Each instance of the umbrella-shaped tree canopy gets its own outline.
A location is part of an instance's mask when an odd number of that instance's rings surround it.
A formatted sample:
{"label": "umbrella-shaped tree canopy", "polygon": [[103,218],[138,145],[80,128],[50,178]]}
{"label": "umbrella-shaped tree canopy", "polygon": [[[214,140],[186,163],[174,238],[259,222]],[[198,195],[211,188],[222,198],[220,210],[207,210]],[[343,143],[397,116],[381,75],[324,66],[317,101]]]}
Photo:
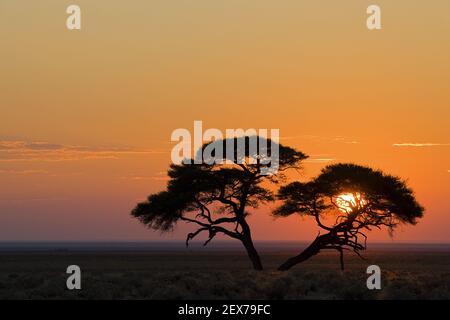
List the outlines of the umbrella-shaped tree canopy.
{"label": "umbrella-shaped tree canopy", "polygon": [[[131,214],[150,228],[169,232],[178,221],[183,221],[192,223],[198,226],[197,230],[187,235],[186,243],[204,231],[209,235],[205,245],[220,233],[239,240],[243,243],[256,270],[262,268],[260,260],[252,242],[250,228],[246,220],[249,208],[256,208],[262,204],[275,199],[274,193],[265,186],[263,182],[277,183],[284,178],[283,172],[290,168],[299,168],[301,161],[307,158],[305,154],[292,148],[276,144],[269,140],[265,141],[260,137],[255,138],[259,144],[269,146],[269,150],[257,149],[256,153],[239,151],[238,147],[248,145],[252,137],[233,138],[235,143],[231,153],[221,153],[221,159],[229,161],[198,162],[193,159],[187,159],[178,165],[172,164],[168,172],[169,180],[166,190],[149,196],[147,201],[138,204]],[[219,159],[216,146],[222,148],[226,146],[227,139],[206,144],[201,148],[202,152],[197,154],[205,155],[205,149],[215,144],[216,148],[209,149],[206,154],[213,155],[215,160]],[[262,169],[272,164],[263,158],[277,154],[277,170],[268,175],[264,173]],[[272,153],[275,147],[277,153]]]}
{"label": "umbrella-shaped tree canopy", "polygon": [[[364,231],[385,226],[391,231],[401,223],[414,224],[423,216],[424,208],[417,202],[411,189],[400,178],[366,167],[353,164],[336,164],[325,167],[319,176],[307,183],[295,182],[281,188],[278,195],[279,199],[283,200],[283,204],[274,212],[274,216],[287,216],[293,214],[300,214],[314,217],[318,225],[329,233],[317,237],[307,253],[297,260],[301,262],[323,249],[334,249],[339,250],[351,248],[357,253],[366,247],[365,241],[361,242],[360,237],[366,238]],[[335,216],[334,224],[324,223],[324,218],[331,216]],[[295,261],[291,260],[291,262],[281,267],[283,269],[290,268]]]}

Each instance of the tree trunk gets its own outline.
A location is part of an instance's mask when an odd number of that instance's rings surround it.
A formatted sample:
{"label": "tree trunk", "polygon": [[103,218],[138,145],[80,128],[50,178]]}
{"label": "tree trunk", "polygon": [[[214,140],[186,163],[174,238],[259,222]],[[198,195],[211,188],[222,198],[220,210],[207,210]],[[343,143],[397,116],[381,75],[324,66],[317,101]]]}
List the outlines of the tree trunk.
{"label": "tree trunk", "polygon": [[320,252],[321,246],[321,237],[317,237],[305,250],[298,255],[288,259],[288,260],[281,265],[278,269],[280,271],[284,271],[288,270],[297,264],[298,264],[310,258]]}
{"label": "tree trunk", "polygon": [[277,269],[280,271],[285,271],[319,253],[321,249],[334,249],[338,250],[340,254],[340,258],[341,270],[344,270],[343,250],[335,234],[329,233],[317,237],[305,250],[298,255],[290,258]]}
{"label": "tree trunk", "polygon": [[255,270],[263,270],[262,262],[258,253],[254,246],[250,233],[247,237],[246,235],[242,240],[242,242],[252,263]]}
{"label": "tree trunk", "polygon": [[240,238],[247,252],[248,256],[252,263],[254,270],[263,270],[263,266],[259,255],[257,251],[254,246],[251,234],[250,226],[248,224],[245,218],[245,211],[246,198],[248,194],[248,190],[250,185],[246,185],[243,192],[245,196],[245,201],[241,201],[240,206],[238,212],[235,212],[239,223],[242,229],[241,237]]}

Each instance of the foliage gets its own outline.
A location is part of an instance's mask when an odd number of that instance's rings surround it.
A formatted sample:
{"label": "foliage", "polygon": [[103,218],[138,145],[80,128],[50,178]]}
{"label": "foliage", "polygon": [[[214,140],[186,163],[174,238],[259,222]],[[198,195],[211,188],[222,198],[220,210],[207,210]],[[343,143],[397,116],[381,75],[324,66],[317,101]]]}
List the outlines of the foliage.
{"label": "foliage", "polygon": [[[268,139],[256,138],[260,145],[267,145],[266,150],[258,149],[258,153],[251,153],[252,148],[247,147],[253,137],[234,138],[234,151],[230,155],[223,151],[221,160],[230,160],[209,163],[203,159],[200,164],[195,163],[199,156],[203,156],[207,148],[211,148],[211,143],[203,145],[202,152],[197,153],[196,159],[185,159],[184,163],[179,165],[172,164],[168,173],[170,180],[165,191],[150,195],[146,201],[137,205],[131,214],[144,224],[151,228],[163,231],[170,231],[178,221],[183,221],[197,225],[198,229],[187,235],[186,244],[192,239],[203,232],[207,232],[208,236],[205,245],[220,233],[243,242],[256,268],[261,268],[259,258],[252,242],[250,228],[246,220],[249,213],[248,208],[256,208],[260,205],[274,200],[274,195],[264,183],[278,183],[284,179],[284,171],[291,168],[298,169],[301,161],[307,158],[305,154],[288,147],[278,145],[279,154],[278,173],[270,175],[263,175],[262,169],[273,164],[267,162],[264,158],[270,156],[274,143]],[[227,146],[227,140],[212,142],[223,147]],[[243,145],[247,151],[239,152]],[[211,153],[217,158],[217,154]]]}
{"label": "foliage", "polygon": [[[376,228],[387,227],[390,232],[401,223],[416,224],[418,218],[423,216],[424,208],[418,204],[411,189],[400,178],[366,167],[353,164],[336,164],[325,167],[319,176],[308,182],[294,182],[281,188],[277,196],[284,203],[274,211],[274,216],[288,216],[294,213],[313,217],[320,228],[324,229],[327,233],[317,237],[308,254],[301,259],[308,258],[323,249],[334,249],[341,252],[341,264],[342,262],[342,249],[351,249],[358,254],[366,248],[366,236],[364,232]],[[325,217],[331,215],[337,216],[333,225],[328,225],[323,221]],[[359,241],[362,236],[364,242]]]}

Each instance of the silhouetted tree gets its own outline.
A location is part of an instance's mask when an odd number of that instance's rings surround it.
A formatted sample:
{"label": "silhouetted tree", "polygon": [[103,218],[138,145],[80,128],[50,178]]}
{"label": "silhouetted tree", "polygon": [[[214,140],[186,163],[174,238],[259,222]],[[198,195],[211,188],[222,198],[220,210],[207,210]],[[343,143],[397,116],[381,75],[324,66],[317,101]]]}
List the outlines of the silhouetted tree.
{"label": "silhouetted tree", "polygon": [[[367,236],[363,233],[374,227],[379,228],[386,226],[391,233],[399,223],[416,224],[416,219],[423,216],[424,209],[417,202],[412,191],[401,179],[370,168],[352,164],[337,164],[328,166],[322,170],[321,174],[310,182],[294,182],[279,189],[278,199],[283,200],[283,204],[274,212],[274,216],[288,216],[295,213],[313,217],[320,228],[324,229],[327,233],[318,236],[305,250],[298,255],[289,259],[279,267],[279,270],[287,270],[317,254],[323,249],[333,249],[339,251],[340,255],[341,268],[344,269],[343,250],[352,250],[360,256],[360,251],[365,250]],[[335,218],[335,222],[330,225],[324,222],[325,216]]]}
{"label": "silhouetted tree", "polygon": [[[182,165],[171,165],[168,174],[170,178],[166,190],[149,196],[147,201],[138,204],[131,214],[151,228],[163,231],[171,231],[178,221],[183,221],[197,225],[198,229],[187,235],[186,244],[192,239],[203,232],[209,234],[204,246],[218,234],[223,234],[242,242],[255,269],[262,270],[262,264],[258,253],[253,244],[250,227],[247,221],[248,208],[257,208],[260,204],[275,200],[274,194],[263,183],[268,182],[277,184],[285,179],[283,172],[290,168],[299,168],[301,160],[308,158],[305,154],[288,147],[276,144],[268,139],[257,138],[259,148],[255,151],[248,147],[252,137],[240,137],[242,138],[227,139],[205,144],[197,154],[196,158],[202,158],[202,164],[194,164],[194,160],[188,160]],[[230,163],[218,163],[206,164],[207,160],[203,152],[218,146],[223,146],[223,159]],[[279,165],[275,167],[271,175],[263,175],[261,170],[275,165],[266,161],[270,158],[274,146],[278,146],[279,153],[278,158]],[[233,142],[235,151],[228,155],[225,149],[229,142]],[[216,156],[219,149],[215,149],[210,155]]]}

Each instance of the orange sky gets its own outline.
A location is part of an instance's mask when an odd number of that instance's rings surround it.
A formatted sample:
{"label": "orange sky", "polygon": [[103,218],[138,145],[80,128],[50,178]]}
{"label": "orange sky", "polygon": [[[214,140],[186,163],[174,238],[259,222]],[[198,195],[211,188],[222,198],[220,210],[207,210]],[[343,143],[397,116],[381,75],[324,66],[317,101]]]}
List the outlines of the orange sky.
{"label": "orange sky", "polygon": [[[450,2],[446,0],[422,1],[333,1],[200,0],[182,1],[76,1],[82,11],[82,31],[70,31],[65,28],[66,8],[72,1],[37,1],[1,0],[0,8],[0,240],[96,240],[183,239],[189,227],[181,226],[172,234],[163,237],[146,229],[128,215],[132,207],[150,193],[162,190],[166,183],[164,175],[170,161],[170,133],[177,128],[192,128],[194,120],[203,120],[205,128],[279,128],[283,143],[297,148],[310,155],[301,179],[315,175],[325,164],[346,161],[372,166],[405,178],[427,210],[425,218],[416,226],[399,229],[394,241],[417,241],[450,242],[450,126],[450,18]],[[310,222],[297,217],[273,220],[265,209],[254,214],[251,220],[255,240],[309,240],[317,234],[317,228]],[[383,30],[370,31],[365,27],[366,7],[373,2],[381,6]],[[391,241],[386,231],[369,236],[372,241]]]}

